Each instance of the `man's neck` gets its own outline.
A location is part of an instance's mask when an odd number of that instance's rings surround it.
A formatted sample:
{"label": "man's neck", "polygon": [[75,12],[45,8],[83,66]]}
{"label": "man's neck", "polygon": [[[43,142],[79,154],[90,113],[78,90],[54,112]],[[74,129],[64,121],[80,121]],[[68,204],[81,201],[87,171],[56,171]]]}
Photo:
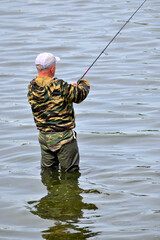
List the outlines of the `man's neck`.
{"label": "man's neck", "polygon": [[38,75],[44,77],[51,77],[52,79],[53,75],[51,73],[41,72],[40,71]]}

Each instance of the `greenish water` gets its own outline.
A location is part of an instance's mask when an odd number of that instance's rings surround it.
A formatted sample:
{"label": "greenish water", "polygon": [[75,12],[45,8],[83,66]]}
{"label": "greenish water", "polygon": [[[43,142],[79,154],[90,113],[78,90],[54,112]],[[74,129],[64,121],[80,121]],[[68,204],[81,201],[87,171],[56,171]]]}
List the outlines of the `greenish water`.
{"label": "greenish water", "polygon": [[34,215],[37,215],[44,219],[54,220],[54,226],[49,228],[49,229],[42,232],[42,237],[45,239],[86,239],[93,236],[95,236],[99,233],[93,232],[87,227],[80,227],[79,225],[80,221],[83,217],[83,210],[93,211],[92,212],[98,209],[95,204],[87,203],[83,202],[83,198],[81,194],[86,193],[98,194],[100,194],[100,192],[93,189],[85,190],[79,187],[78,177],[79,178],[81,173],[67,173],[69,174],[47,170],[42,173],[42,182],[47,189],[47,194],[38,201],[31,201],[27,204],[31,205],[30,210]]}

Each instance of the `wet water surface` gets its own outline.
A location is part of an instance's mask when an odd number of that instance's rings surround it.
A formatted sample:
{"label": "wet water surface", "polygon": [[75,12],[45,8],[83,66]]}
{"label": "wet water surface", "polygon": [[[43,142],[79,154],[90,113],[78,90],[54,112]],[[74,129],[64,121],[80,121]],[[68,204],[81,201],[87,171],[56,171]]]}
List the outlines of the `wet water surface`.
{"label": "wet water surface", "polygon": [[87,99],[82,103],[75,106],[78,140],[81,158],[80,174],[65,174],[61,171],[55,172],[46,171],[41,175],[40,162],[40,148],[37,139],[38,135],[27,99],[27,91],[28,83],[37,75],[34,62],[38,53],[46,51],[51,52],[60,57],[61,61],[57,65],[56,76],[70,82],[74,82],[78,80],[111,39],[141,3],[141,1],[95,0],[91,1],[69,0],[67,2],[31,0],[21,1],[2,0],[0,10],[1,42],[0,46],[1,54],[0,76],[1,80],[0,108],[1,112],[0,117],[1,128],[0,141],[0,187],[1,191],[0,204],[1,209],[0,228],[0,239],[19,240],[60,239],[139,240],[160,240],[160,156],[159,144],[160,136],[159,121],[160,117],[159,106],[160,98],[159,75],[160,41],[159,31],[160,19],[160,5],[158,0],[148,1],[143,6],[87,74],[86,79],[90,82],[91,90]]}

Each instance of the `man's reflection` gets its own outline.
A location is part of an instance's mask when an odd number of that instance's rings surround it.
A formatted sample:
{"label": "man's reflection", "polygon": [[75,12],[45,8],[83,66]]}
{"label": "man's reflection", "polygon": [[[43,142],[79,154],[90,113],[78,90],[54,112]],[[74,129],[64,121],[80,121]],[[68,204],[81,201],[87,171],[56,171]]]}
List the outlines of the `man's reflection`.
{"label": "man's reflection", "polygon": [[42,179],[42,183],[47,187],[48,193],[45,197],[41,198],[39,202],[29,202],[29,204],[33,204],[33,208],[31,210],[32,213],[39,216],[44,219],[52,219],[56,221],[55,225],[42,233],[42,237],[45,239],[54,239],[58,240],[65,239],[88,239],[89,237],[97,235],[99,233],[93,233],[87,228],[81,228],[77,225],[80,220],[79,219],[83,217],[83,209],[94,210],[98,208],[93,204],[84,203],[82,198],[81,193],[85,191],[78,186],[78,179],[80,176],[79,172],[68,173],[64,173],[54,170],[46,169],[41,173]]}

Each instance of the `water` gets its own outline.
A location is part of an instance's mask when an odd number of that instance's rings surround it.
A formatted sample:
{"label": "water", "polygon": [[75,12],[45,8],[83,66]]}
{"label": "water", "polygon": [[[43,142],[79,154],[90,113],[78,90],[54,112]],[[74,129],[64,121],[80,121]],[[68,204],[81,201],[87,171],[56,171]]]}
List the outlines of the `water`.
{"label": "water", "polygon": [[36,76],[34,61],[38,53],[46,51],[52,52],[61,58],[61,62],[57,66],[56,76],[70,82],[78,80],[110,40],[141,3],[141,1],[95,0],[91,1],[75,0],[68,0],[68,2],[31,0],[21,1],[1,0],[0,15],[1,37],[0,52],[1,99],[0,108],[1,112],[0,119],[1,126],[0,143],[0,181],[1,191],[0,204],[1,208],[0,229],[0,240],[9,239],[13,240],[38,239],[89,239],[112,240],[143,240],[160,239],[160,193],[159,142],[160,138],[159,121],[160,117],[159,106],[160,99],[159,76],[160,39],[159,34],[160,16],[159,18],[160,6],[158,0],[148,1],[144,5],[96,63],[86,76],[91,85],[91,90],[87,99],[81,105],[75,105],[79,149],[81,154],[80,175],[65,175],[58,172],[52,176],[48,172],[40,176],[40,150],[37,139],[38,133],[35,127],[26,95],[28,83]]}

